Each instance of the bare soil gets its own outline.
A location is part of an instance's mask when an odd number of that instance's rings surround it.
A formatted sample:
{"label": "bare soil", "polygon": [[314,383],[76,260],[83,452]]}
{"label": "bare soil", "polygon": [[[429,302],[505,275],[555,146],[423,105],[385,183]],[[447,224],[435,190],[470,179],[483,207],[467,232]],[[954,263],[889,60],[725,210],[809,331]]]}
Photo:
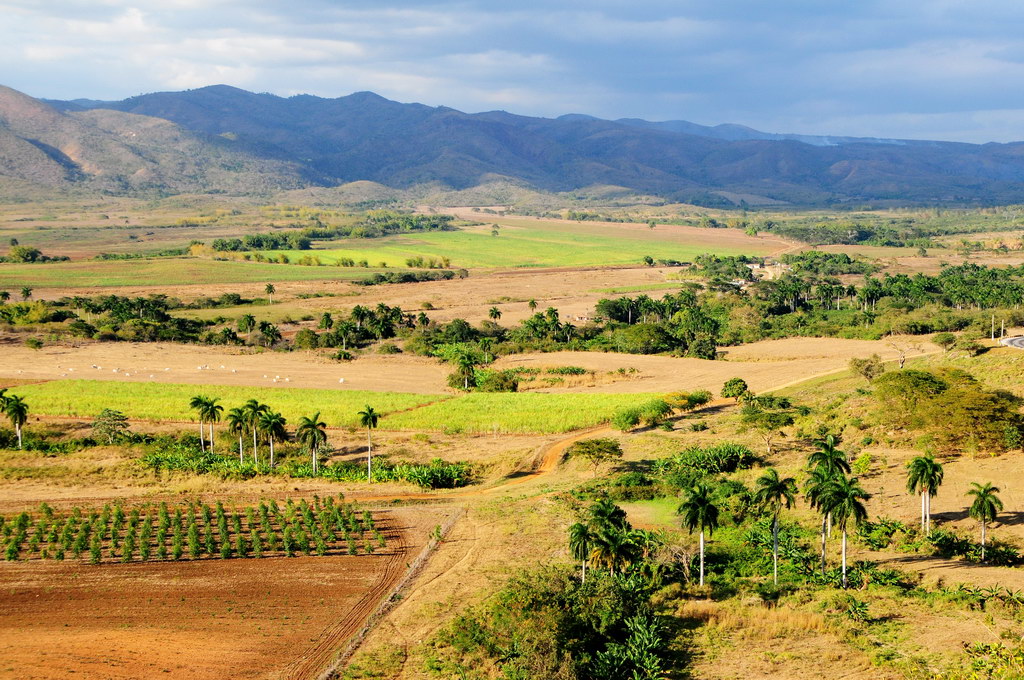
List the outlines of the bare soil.
{"label": "bare soil", "polygon": [[443,511],[399,509],[380,515],[390,547],[374,555],[187,562],[96,566],[56,562],[0,563],[0,677],[24,679],[61,677],[100,678],[182,677],[195,678],[309,678],[324,668],[345,639],[354,633],[404,571],[405,565],[424,546],[431,526],[443,520]]}

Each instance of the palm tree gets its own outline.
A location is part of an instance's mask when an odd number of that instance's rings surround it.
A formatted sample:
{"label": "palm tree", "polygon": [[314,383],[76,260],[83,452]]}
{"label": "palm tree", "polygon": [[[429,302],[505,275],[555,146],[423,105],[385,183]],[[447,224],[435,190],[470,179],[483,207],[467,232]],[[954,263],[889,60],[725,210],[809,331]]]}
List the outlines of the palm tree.
{"label": "palm tree", "polygon": [[842,532],[842,577],[843,587],[847,588],[847,537],[849,524],[852,519],[855,526],[866,520],[867,512],[863,502],[871,497],[860,485],[857,478],[848,478],[841,475],[836,477],[827,490],[824,500],[824,506],[831,515],[836,525]]}
{"label": "palm tree", "polygon": [[468,391],[470,379],[475,379],[475,368],[477,364],[476,358],[467,351],[456,358],[457,372],[464,380],[464,389]]}
{"label": "palm tree", "polygon": [[302,417],[299,422],[296,432],[296,439],[309,448],[311,454],[313,471],[315,475],[318,470],[318,452],[320,448],[328,440],[325,432],[326,424],[319,419],[321,412],[316,412],[312,417]]}
{"label": "palm tree", "polygon": [[926,535],[930,535],[930,499],[937,494],[938,487],[942,484],[944,473],[942,465],[936,461],[932,455],[914,457],[908,464],[907,489],[908,493],[918,493],[921,497],[921,526]]}
{"label": "palm tree", "polygon": [[5,303],[10,300],[11,295],[9,292],[5,290],[6,291],[0,291],[0,302],[4,302]]}
{"label": "palm tree", "polygon": [[701,482],[697,482],[677,510],[677,514],[682,516],[683,525],[692,534],[694,530],[699,529],[700,535],[699,543],[700,559],[699,586],[704,586],[705,531],[710,534],[719,526],[719,510],[712,498],[712,488]]}
{"label": "palm tree", "polygon": [[238,319],[237,326],[238,330],[243,333],[250,334],[256,329],[257,325],[255,317],[250,314],[245,314]]}
{"label": "palm tree", "polygon": [[813,468],[822,467],[833,472],[837,471],[845,474],[849,474],[851,469],[845,453],[836,448],[839,442],[835,436],[830,434],[817,443],[819,448],[808,457],[808,465]]}
{"label": "palm tree", "polygon": [[371,311],[367,308],[360,305],[353,306],[351,313],[351,317],[356,323],[357,330],[361,330],[363,323],[371,316]]}
{"label": "palm tree", "polygon": [[[287,433],[285,427],[287,422],[281,413],[273,412],[268,409],[259,414],[258,428],[269,443],[270,453],[270,465],[272,469],[275,464],[275,450],[274,445],[275,441],[285,441],[287,437]],[[314,471],[316,467],[314,464]]]}
{"label": "palm tree", "polygon": [[528,308],[529,308],[531,312],[533,312],[537,309],[538,304],[535,299],[531,298],[528,302]]}
{"label": "palm tree", "polygon": [[21,294],[23,301],[28,301],[32,296],[34,290],[30,287],[26,286],[21,288]]}
{"label": "palm tree", "polygon": [[988,523],[994,522],[998,514],[1003,508],[1003,504],[997,495],[1000,489],[988,482],[983,485],[974,482],[966,495],[975,497],[969,509],[969,515],[981,523],[981,560],[985,561],[986,535],[986,527]]}
{"label": "palm tree", "polygon": [[273,304],[273,295],[276,291],[275,286],[271,283],[267,283],[265,287],[265,292],[268,296],[270,305]]}
{"label": "palm tree", "polygon": [[587,562],[593,549],[595,536],[589,527],[583,523],[577,522],[570,527],[569,532],[569,547],[573,558],[581,561],[582,567],[582,572],[581,581],[585,584],[586,570]]}
{"label": "palm tree", "polygon": [[28,417],[28,404],[19,396],[13,395],[3,397],[2,405],[4,413],[7,415],[9,420],[16,431],[19,449],[23,449],[22,432],[22,428],[27,421]]}
{"label": "palm tree", "polygon": [[259,327],[260,334],[266,347],[270,347],[281,340],[282,336],[277,326],[265,321],[264,322],[260,322]]}
{"label": "palm tree", "polygon": [[214,452],[214,424],[221,420],[221,415],[225,409],[218,402],[220,398],[207,398],[203,406],[202,413],[203,418],[209,423],[209,434],[210,452]]}
{"label": "palm tree", "polygon": [[367,428],[368,447],[367,456],[367,468],[368,482],[372,481],[371,468],[372,442],[371,433],[372,429],[377,427],[379,415],[372,407],[366,405],[365,409],[357,414],[360,418],[360,425]]}
{"label": "palm tree", "polygon": [[491,320],[496,321],[500,319],[502,315],[502,313],[498,307],[494,306],[489,309],[488,315]]}
{"label": "palm tree", "polygon": [[201,450],[205,452],[205,436],[204,429],[206,408],[208,400],[205,396],[197,395],[190,400],[190,408],[196,411],[199,419],[199,429]]}
{"label": "palm tree", "polygon": [[769,468],[764,475],[757,480],[754,497],[755,501],[761,508],[770,512],[773,519],[772,529],[773,543],[773,578],[776,586],[778,583],[778,536],[779,518],[782,508],[790,509],[794,505],[797,488],[795,479],[791,477],[781,478],[775,468]]}
{"label": "palm tree", "polygon": [[637,552],[637,546],[631,531],[615,530],[594,532],[592,545],[591,556],[594,562],[608,569],[613,575],[633,561]]}
{"label": "palm tree", "polygon": [[836,479],[841,473],[833,471],[825,467],[815,467],[810,472],[804,488],[804,495],[810,506],[820,512],[822,517],[821,528],[821,569],[824,576],[826,565],[826,542],[828,534],[828,529],[831,518],[825,506],[825,501],[828,497],[829,492]]}
{"label": "palm tree", "polygon": [[593,503],[588,510],[588,524],[598,532],[603,533],[614,531],[628,531],[630,527],[624,510],[608,498],[603,498]]}
{"label": "palm tree", "polygon": [[270,408],[254,399],[249,399],[242,408],[245,415],[246,425],[252,431],[253,439],[253,462],[258,464],[258,452],[257,429],[260,416]]}
{"label": "palm tree", "polygon": [[226,416],[226,423],[231,433],[238,436],[238,447],[240,462],[244,461],[243,442],[242,436],[248,430],[248,417],[243,407],[237,407],[229,410]]}

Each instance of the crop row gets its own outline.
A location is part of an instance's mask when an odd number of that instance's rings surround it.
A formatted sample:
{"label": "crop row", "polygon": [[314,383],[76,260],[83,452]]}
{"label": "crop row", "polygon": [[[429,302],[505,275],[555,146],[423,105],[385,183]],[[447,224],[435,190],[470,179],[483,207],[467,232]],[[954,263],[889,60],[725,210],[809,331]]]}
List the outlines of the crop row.
{"label": "crop row", "polygon": [[91,563],[220,558],[235,558],[308,555],[369,554],[386,547],[386,540],[368,510],[359,515],[354,507],[329,497],[322,501],[316,496],[312,505],[303,500],[297,503],[288,498],[283,507],[273,500],[239,510],[225,508],[220,501],[213,507],[200,502],[171,508],[165,503],[127,510],[119,503],[105,505],[101,510],[87,513],[79,508],[60,516],[44,503],[35,516],[23,512],[11,518],[0,517],[0,534],[5,558],[10,561],[30,559],[85,560]]}

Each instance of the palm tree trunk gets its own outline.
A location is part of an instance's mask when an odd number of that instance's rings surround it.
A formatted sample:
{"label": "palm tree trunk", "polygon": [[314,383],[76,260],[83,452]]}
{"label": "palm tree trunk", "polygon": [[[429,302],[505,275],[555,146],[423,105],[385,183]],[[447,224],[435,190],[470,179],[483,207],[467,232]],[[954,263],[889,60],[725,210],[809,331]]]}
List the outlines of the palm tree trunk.
{"label": "palm tree trunk", "polygon": [[205,445],[204,426],[204,422],[201,418],[199,421],[199,429],[200,439],[201,451],[205,452]]}
{"label": "palm tree trunk", "polygon": [[847,533],[844,528],[842,536],[842,579],[843,587],[847,588]]}
{"label": "palm tree trunk", "polygon": [[212,420],[210,421],[209,432],[210,452],[213,453],[214,451],[214,424]]}
{"label": "palm tree trunk", "polygon": [[239,432],[238,441],[239,447],[239,451],[240,463],[244,462],[243,444],[241,431]]}
{"label": "palm tree trunk", "polygon": [[585,557],[582,561],[582,576],[581,583],[585,585],[586,571],[586,560]]}
{"label": "palm tree trunk", "polygon": [[16,424],[16,430],[18,441],[18,447],[20,451],[23,448],[22,433],[22,428],[20,424]]}
{"label": "palm tree trunk", "polygon": [[258,465],[258,451],[257,436],[257,432],[255,427],[253,427],[253,447],[254,463]]}
{"label": "palm tree trunk", "polygon": [[274,436],[269,437],[270,455],[270,465],[272,469],[275,463],[274,442]]}
{"label": "palm tree trunk", "polygon": [[778,517],[776,516],[773,522],[773,579],[776,586],[778,585]]}
{"label": "palm tree trunk", "polygon": [[927,532],[926,513],[926,508],[925,493],[923,490],[921,493],[921,528],[922,532]]}
{"label": "palm tree trunk", "polygon": [[926,497],[926,535],[930,536],[931,526],[930,506],[931,496],[930,489]]}
{"label": "palm tree trunk", "polygon": [[368,484],[372,482],[371,455],[372,451],[371,430],[368,426],[367,431],[368,442],[367,465],[367,475]]}
{"label": "palm tree trunk", "polygon": [[986,524],[985,520],[982,520],[981,525],[982,530],[981,551],[981,559],[983,563],[985,560],[986,532]]}
{"label": "palm tree trunk", "polygon": [[705,544],[704,537],[704,532],[702,528],[699,539],[700,545],[700,556],[699,579],[699,584],[702,588],[704,585],[705,563],[704,558],[704,548]]}
{"label": "palm tree trunk", "polygon": [[824,576],[826,569],[826,545],[827,535],[826,531],[827,521],[827,516],[823,516],[822,520],[821,541],[821,567],[822,575]]}

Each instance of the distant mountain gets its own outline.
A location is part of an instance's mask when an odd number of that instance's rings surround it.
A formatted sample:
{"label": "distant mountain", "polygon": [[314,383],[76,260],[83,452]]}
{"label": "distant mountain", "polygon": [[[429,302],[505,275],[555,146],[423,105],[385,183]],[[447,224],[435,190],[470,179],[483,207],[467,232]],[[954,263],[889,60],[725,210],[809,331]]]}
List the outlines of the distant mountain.
{"label": "distant mountain", "polygon": [[[126,191],[155,186],[167,191],[199,190],[253,191],[275,186],[330,186],[364,179],[398,189],[433,183],[461,190],[499,179],[554,192],[604,185],[697,203],[768,203],[821,204],[851,202],[986,203],[1024,202],[1024,144],[972,144],[765,133],[738,125],[703,126],[683,121],[604,120],[576,113],[553,119],[520,116],[501,111],[467,114],[450,108],[398,103],[366,91],[334,99],[303,95],[285,98],[220,85],[186,91],[146,94],[115,102],[85,100],[43,103],[18,94],[24,104],[12,106],[13,90],[0,91],[0,172],[34,182],[90,182]],[[99,145],[93,164],[68,152],[72,139]]]}

